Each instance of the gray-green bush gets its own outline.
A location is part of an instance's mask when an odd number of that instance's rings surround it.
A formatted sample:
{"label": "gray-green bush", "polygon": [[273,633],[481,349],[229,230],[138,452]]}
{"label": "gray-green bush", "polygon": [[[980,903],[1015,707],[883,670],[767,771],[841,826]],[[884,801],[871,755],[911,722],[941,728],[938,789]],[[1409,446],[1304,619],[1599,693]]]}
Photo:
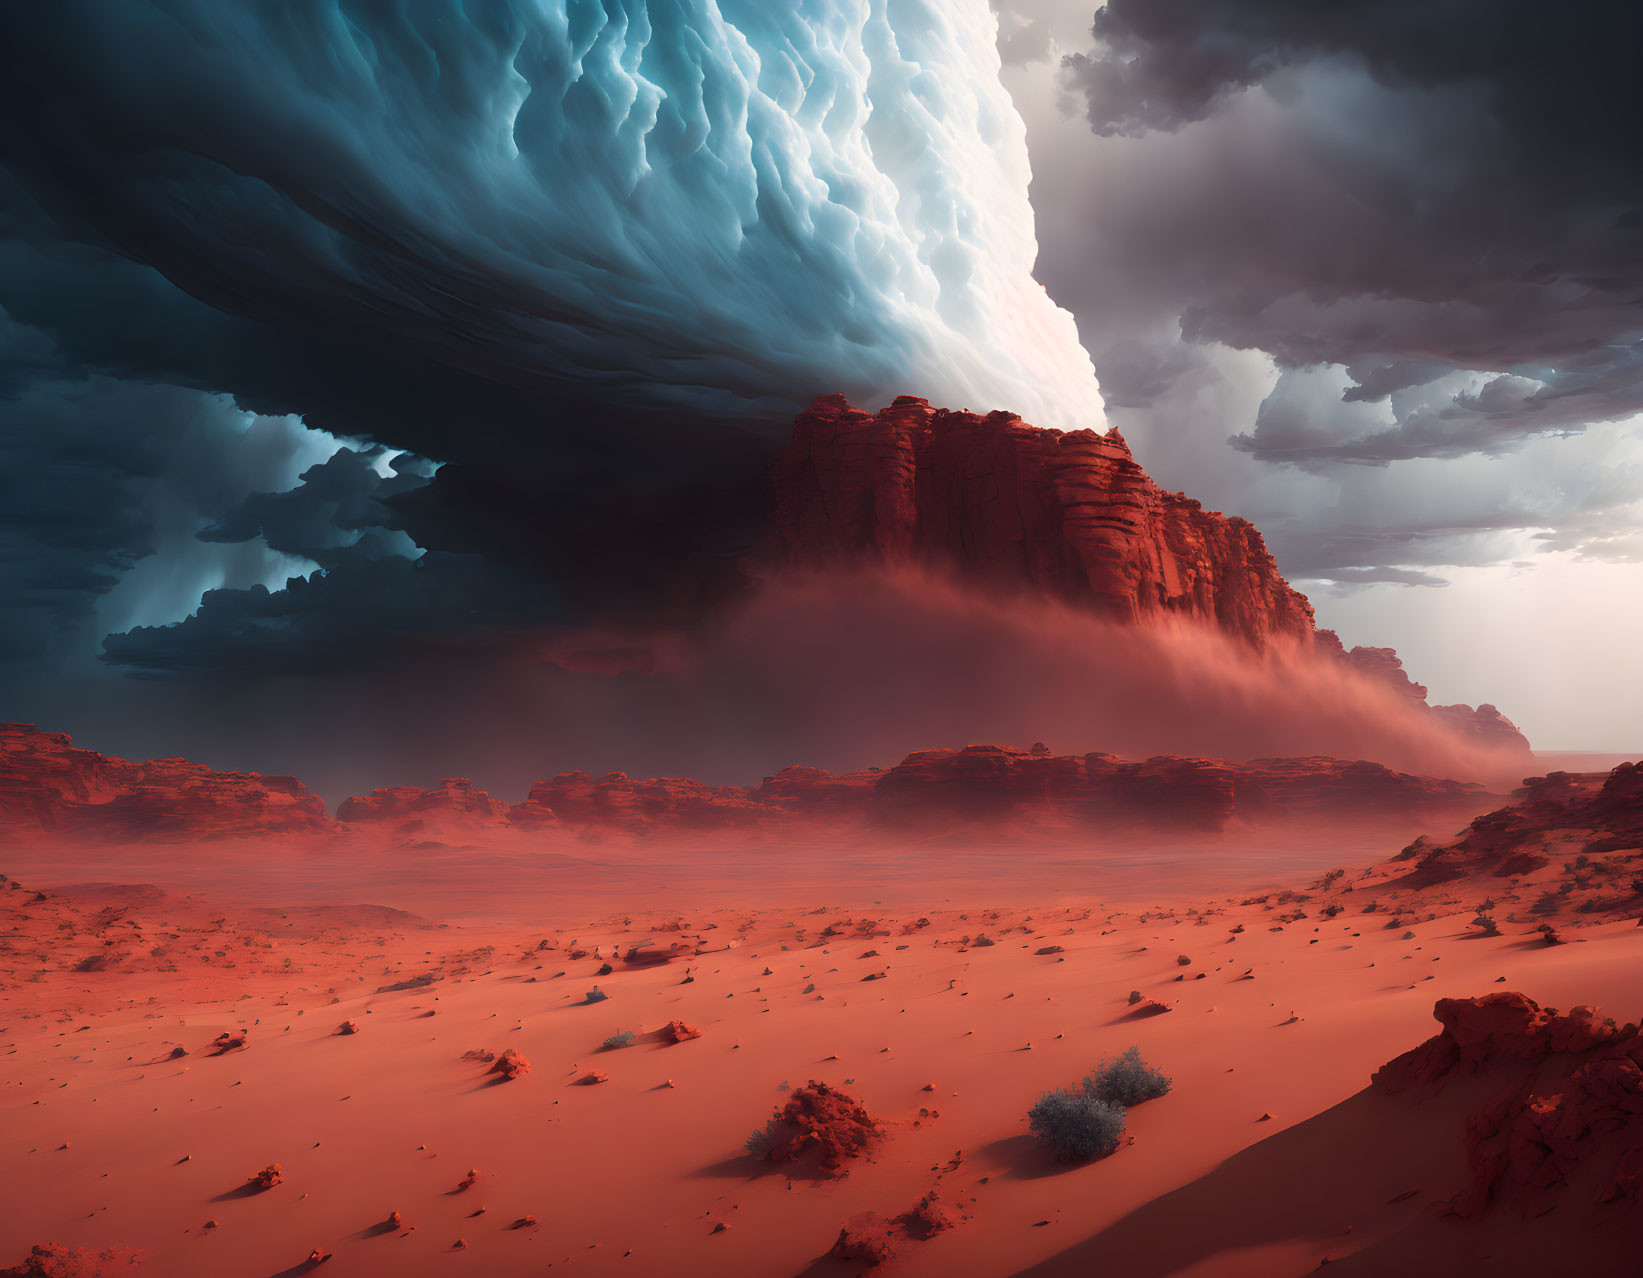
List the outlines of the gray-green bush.
{"label": "gray-green bush", "polygon": [[1083,1081],[1084,1092],[1093,1098],[1127,1107],[1165,1095],[1171,1088],[1171,1079],[1142,1059],[1138,1047],[1132,1046],[1116,1058],[1102,1061]]}
{"label": "gray-green bush", "polygon": [[1063,1159],[1078,1160],[1107,1156],[1116,1150],[1123,1136],[1125,1117],[1123,1106],[1098,1099],[1081,1091],[1058,1089],[1043,1094],[1028,1113],[1029,1127],[1033,1134],[1055,1148]]}

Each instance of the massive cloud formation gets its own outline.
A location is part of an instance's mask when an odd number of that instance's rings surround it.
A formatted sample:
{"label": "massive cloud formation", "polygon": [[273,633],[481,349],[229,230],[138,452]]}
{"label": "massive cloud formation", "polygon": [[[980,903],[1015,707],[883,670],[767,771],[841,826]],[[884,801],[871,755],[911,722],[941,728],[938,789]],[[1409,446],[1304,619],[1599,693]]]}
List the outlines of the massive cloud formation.
{"label": "massive cloud formation", "polygon": [[[293,461],[241,510],[248,485],[225,477],[210,501],[173,503],[141,464],[113,481],[136,505],[175,508],[175,537],[81,524],[95,575],[47,572],[61,598],[26,597],[30,621],[10,650],[61,655],[95,648],[93,604],[137,565],[172,579],[141,607],[106,610],[104,659],[145,675],[205,671],[234,676],[370,666],[393,644],[546,623],[677,618],[736,592],[736,562],[759,535],[764,475],[798,406],[842,388],[871,403],[910,390],[985,409],[1004,404],[1060,425],[1101,425],[1102,403],[1072,321],[1030,276],[1036,252],[1023,125],[999,82],[994,23],[982,4],[868,0],[784,10],[753,2],[374,5],[326,0],[252,9],[204,0],[72,1],[0,11],[0,280],[9,434],[30,440],[38,387],[81,384],[131,396],[132,412],[103,413],[78,391],[86,415],[72,426],[106,478],[192,394],[227,395],[226,411],[286,423]],[[6,521],[17,564],[57,534],[33,506],[13,506]],[[59,524],[107,498],[90,483],[59,495]],[[440,463],[394,478],[400,449]],[[191,465],[207,469],[223,442],[202,438]],[[37,677],[0,669],[0,687]],[[362,483],[349,510],[335,488]]]}
{"label": "massive cloud formation", "polygon": [[1100,398],[1072,323],[1031,279],[1034,243],[1023,128],[998,80],[993,22],[982,4],[871,0],[796,8],[745,0],[677,5],[602,3],[383,6],[320,0],[260,9],[191,0],[131,4],[73,0],[61,5],[8,7],[0,31],[7,59],[5,155],[33,194],[216,307],[303,330],[400,349],[507,384],[542,390],[570,385],[608,402],[758,421],[787,414],[818,392],[841,389],[870,402],[910,388],[951,403],[1009,403],[1051,425],[1099,424]]}
{"label": "massive cloud formation", "polygon": [[[231,545],[209,544],[195,537],[200,526],[235,507],[251,493],[295,483],[298,471],[334,450],[338,443],[286,417],[263,417],[240,410],[227,398],[175,387],[138,385],[105,378],[66,379],[30,377],[0,411],[0,656],[4,663],[36,661],[66,649],[93,650],[107,631],[175,619],[197,606],[203,588],[275,585],[316,565],[299,548],[276,548],[252,534]],[[47,366],[53,354],[42,340],[32,345]],[[22,333],[18,345],[26,351],[38,334]]]}

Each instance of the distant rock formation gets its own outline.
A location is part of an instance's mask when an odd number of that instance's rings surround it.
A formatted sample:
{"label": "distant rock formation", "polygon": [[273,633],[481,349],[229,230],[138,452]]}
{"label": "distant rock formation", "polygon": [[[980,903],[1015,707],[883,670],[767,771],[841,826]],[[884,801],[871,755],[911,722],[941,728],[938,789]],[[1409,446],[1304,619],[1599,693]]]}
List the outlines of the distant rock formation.
{"label": "distant rock formation", "polygon": [[69,737],[23,724],[0,725],[0,830],[15,834],[61,835],[148,841],[189,841],[258,836],[329,838],[351,834],[401,843],[430,839],[478,839],[507,831],[684,835],[700,831],[773,831],[807,825],[833,831],[865,828],[933,833],[982,827],[1020,832],[1135,827],[1220,831],[1239,823],[1259,825],[1299,818],[1462,819],[1493,799],[1477,784],[1397,772],[1374,762],[1308,757],[1231,762],[1174,755],[1131,761],[1110,754],[1054,755],[1041,743],[1024,750],[989,745],[913,752],[894,767],[839,774],[804,765],[785,768],[756,786],[709,786],[688,778],[633,778],[617,771],[598,778],[575,771],[535,784],[524,802],[510,806],[462,778],[446,779],[438,788],[386,787],[342,801],[333,820],[321,800],[294,778],[212,770],[180,759],[135,763],[74,747]]}
{"label": "distant rock formation", "polygon": [[337,819],[347,824],[380,826],[400,836],[445,833],[452,829],[469,830],[504,826],[508,821],[509,805],[476,788],[468,778],[445,778],[438,789],[427,790],[414,786],[379,787],[366,795],[349,797],[337,810]]}
{"label": "distant rock formation", "polygon": [[839,829],[863,825],[937,832],[981,826],[1025,828],[1145,825],[1220,831],[1241,820],[1254,824],[1323,815],[1419,818],[1468,815],[1489,798],[1478,784],[1398,773],[1377,763],[1316,758],[1270,759],[1239,763],[1169,755],[1133,762],[1103,753],[1056,756],[1041,745],[1025,750],[977,744],[965,748],[915,752],[893,768],[841,774],[804,766],[785,768],[755,787],[709,786],[680,778],[635,779],[618,772],[597,779],[576,771],[533,786],[528,802],[513,808],[514,820],[529,826],[549,819],[567,828],[620,830],[642,834],[705,830],[729,830],[808,823]]}
{"label": "distant rock formation", "polygon": [[1320,652],[1340,660],[1358,673],[1391,687],[1414,704],[1431,711],[1448,730],[1464,740],[1483,747],[1529,751],[1529,742],[1519,729],[1492,704],[1432,706],[1428,701],[1428,688],[1410,679],[1396,651],[1389,648],[1357,646],[1347,651],[1335,631],[1325,629],[1316,631],[1315,644]]}
{"label": "distant rock formation", "polygon": [[94,833],[101,837],[188,841],[259,834],[312,835],[327,833],[333,826],[324,802],[291,776],[218,771],[178,758],[137,763],[74,747],[68,735],[41,731],[31,724],[0,724],[0,825],[10,830],[73,834]]}
{"label": "distant rock formation", "polygon": [[711,787],[687,778],[633,779],[618,771],[597,779],[577,770],[534,785],[525,803],[514,807],[512,819],[528,827],[551,823],[575,827],[600,827],[639,832],[662,827],[681,830],[753,826],[772,814],[744,787]]}
{"label": "distant rock formation", "polygon": [[[1643,763],[1624,763],[1607,774],[1571,774],[1564,771],[1527,779],[1511,796],[1514,802],[1476,817],[1456,839],[1445,843],[1423,838],[1403,849],[1401,859],[1415,862],[1408,881],[1416,885],[1429,885],[1476,876],[1499,878],[1532,874],[1553,860],[1578,855],[1593,863],[1583,867],[1591,880],[1623,873],[1627,878],[1610,885],[1610,894],[1621,900],[1643,899],[1643,879],[1635,879],[1630,863],[1643,855]],[[1609,853],[1634,852],[1632,858],[1613,858]]]}

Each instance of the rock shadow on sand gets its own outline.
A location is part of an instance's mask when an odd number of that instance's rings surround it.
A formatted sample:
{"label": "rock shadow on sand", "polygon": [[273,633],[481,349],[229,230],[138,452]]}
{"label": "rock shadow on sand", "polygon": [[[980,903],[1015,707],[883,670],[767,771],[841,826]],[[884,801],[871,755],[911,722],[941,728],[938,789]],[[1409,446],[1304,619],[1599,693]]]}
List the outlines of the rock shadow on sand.
{"label": "rock shadow on sand", "polygon": [[1006,1179],[1038,1179],[1070,1173],[1106,1160],[1069,1161],[1059,1158],[1055,1151],[1037,1138],[1027,1133],[991,1141],[977,1151],[981,1158],[1004,1165],[1004,1170],[993,1174]]}

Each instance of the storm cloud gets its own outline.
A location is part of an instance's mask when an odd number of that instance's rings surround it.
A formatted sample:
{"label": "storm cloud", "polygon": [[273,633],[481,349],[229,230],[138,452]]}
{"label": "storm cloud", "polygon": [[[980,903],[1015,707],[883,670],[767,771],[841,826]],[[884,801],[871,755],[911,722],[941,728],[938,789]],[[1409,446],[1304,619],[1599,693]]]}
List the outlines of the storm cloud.
{"label": "storm cloud", "polygon": [[[270,475],[260,497],[226,477],[219,498],[180,506],[181,535],[157,544],[143,529],[80,524],[86,562],[59,574],[34,557],[55,597],[28,595],[30,649],[83,645],[65,632],[140,561],[238,563],[237,570],[177,572],[175,588],[110,626],[103,659],[149,675],[189,671],[237,675],[381,659],[383,646],[445,632],[641,617],[659,625],[738,592],[738,561],[759,536],[765,475],[795,411],[819,393],[844,390],[871,404],[911,390],[954,404],[1016,407],[1047,423],[1101,425],[1102,403],[1074,325],[1030,275],[1036,252],[1023,127],[998,79],[994,24],[983,6],[861,1],[779,13],[762,4],[427,4],[400,10],[336,0],[250,10],[203,0],[73,1],[0,13],[0,299],[8,325],[0,387],[14,440],[38,434],[28,402],[43,386],[81,382],[138,399],[216,395],[230,412],[290,421],[294,455],[334,458],[305,475]],[[88,415],[72,426],[105,476],[125,467],[119,425],[76,392]],[[113,484],[144,508],[168,503],[151,468],[133,463]],[[61,535],[25,505],[6,519],[21,563],[33,541]],[[431,459],[424,473],[399,475],[404,451]],[[344,471],[376,490],[339,496]]]}
{"label": "storm cloud", "polygon": [[1438,398],[1393,405],[1390,424],[1303,446],[1255,430],[1240,437],[1239,446],[1276,461],[1327,458],[1370,463],[1511,449],[1522,437],[1630,415],[1643,407],[1643,170],[1643,88],[1630,63],[1643,35],[1643,16],[1635,7],[1596,2],[1563,6],[1454,0],[1415,4],[1310,4],[1294,0],[1117,0],[1096,12],[1091,32],[1097,48],[1068,56],[1064,72],[1092,130],[1105,137],[1177,136],[1154,151],[1166,191],[1153,184],[1142,198],[1161,218],[1145,236],[1132,214],[1126,242],[1155,263],[1167,244],[1176,277],[1195,280],[1179,308],[1184,335],[1268,351],[1282,367],[1340,363],[1354,379],[1347,402],[1380,401],[1463,369],[1492,375]]}
{"label": "storm cloud", "polygon": [[[1533,441],[1562,442],[1643,411],[1643,227],[1643,88],[1628,66],[1643,20],[1635,8],[1595,2],[1548,9],[1522,3],[1310,4],[1287,0],[1120,0],[1099,8],[1066,0],[1000,0],[1009,84],[1029,123],[1042,250],[1038,272],[1078,318],[1113,417],[1161,479],[1260,523],[1290,574],[1317,582],[1442,581],[1427,565],[1505,563],[1551,545],[1611,555],[1613,521],[1636,517],[1617,481],[1637,470],[1630,427],[1574,454],[1595,479],[1555,466],[1575,487],[1561,498],[1539,479],[1551,454]],[[1436,487],[1418,475],[1441,460],[1466,509],[1448,519],[1431,509]]]}
{"label": "storm cloud", "polygon": [[953,403],[1011,402],[1050,424],[1098,424],[1100,397],[1071,322],[1030,278],[1035,249],[1022,127],[998,81],[993,24],[983,6],[856,0],[811,12],[757,4],[602,3],[384,6],[319,0],[267,9],[185,0],[136,4],[76,1],[6,9],[0,39],[9,51],[3,155],[32,194],[217,308],[336,338],[355,336],[538,393],[568,384],[605,402],[752,421],[787,415],[824,390],[881,400],[910,389]]}

